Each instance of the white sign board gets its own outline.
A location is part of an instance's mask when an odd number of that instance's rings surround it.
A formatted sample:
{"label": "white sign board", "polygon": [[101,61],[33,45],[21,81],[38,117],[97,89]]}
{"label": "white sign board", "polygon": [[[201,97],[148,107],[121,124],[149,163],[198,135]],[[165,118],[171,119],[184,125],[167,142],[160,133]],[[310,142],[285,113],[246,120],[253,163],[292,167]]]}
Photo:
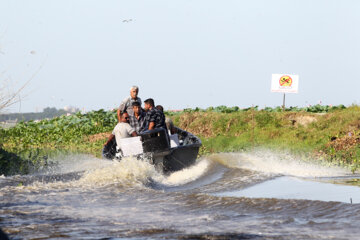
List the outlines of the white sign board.
{"label": "white sign board", "polygon": [[282,74],[272,74],[272,78],[271,89],[272,92],[289,93],[298,93],[299,76],[298,75]]}

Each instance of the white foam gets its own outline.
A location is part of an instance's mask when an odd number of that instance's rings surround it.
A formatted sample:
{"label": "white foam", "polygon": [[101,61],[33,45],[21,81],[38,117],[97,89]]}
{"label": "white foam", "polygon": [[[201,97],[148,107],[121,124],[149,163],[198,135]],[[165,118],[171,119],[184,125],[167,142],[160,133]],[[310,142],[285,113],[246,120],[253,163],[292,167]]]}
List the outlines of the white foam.
{"label": "white foam", "polygon": [[202,176],[205,172],[206,173],[208,168],[210,164],[208,160],[207,159],[204,159],[200,160],[194,165],[188,168],[175,172],[171,174],[167,177],[160,181],[162,184],[170,186],[177,186],[186,184],[195,180]]}
{"label": "white foam", "polygon": [[34,191],[46,189],[61,189],[68,188],[91,189],[98,187],[102,187],[110,185],[118,185],[132,187],[144,187],[151,178],[161,178],[162,175],[156,171],[154,166],[145,160],[140,160],[130,157],[126,157],[120,161],[110,161],[93,158],[85,159],[78,159],[78,163],[74,163],[74,167],[71,167],[71,161],[68,163],[61,163],[60,172],[78,172],[79,169],[82,175],[79,180],[63,181],[60,180],[52,182],[46,182],[38,181],[26,186],[19,186],[15,188],[18,190],[30,190]]}
{"label": "white foam", "polygon": [[168,176],[164,175],[160,172],[156,171],[155,166],[151,164],[146,160],[140,160],[130,157],[126,157],[119,161],[113,161],[103,160],[84,155],[74,155],[72,156],[68,156],[60,162],[58,167],[52,171],[59,174],[75,172],[79,172],[83,175],[78,180],[64,181],[59,180],[54,182],[45,182],[39,181],[26,186],[18,186],[16,190],[30,190],[35,191],[45,189],[52,189],[75,188],[86,189],[114,185],[118,185],[130,187],[146,187],[149,180],[168,186],[180,186],[196,180],[207,172],[211,161],[204,159],[200,160],[194,165],[188,168],[173,173]]}
{"label": "white foam", "polygon": [[74,172],[78,172],[102,168],[108,166],[112,164],[112,162],[110,161],[103,160],[90,155],[80,154],[75,154],[73,155],[67,155],[58,157],[54,159],[50,159],[50,161],[53,161],[57,163],[55,167],[48,169],[46,172],[61,174],[69,173]]}
{"label": "white foam", "polygon": [[120,162],[116,161],[111,162],[111,164],[105,167],[86,171],[85,173],[79,181],[79,184],[88,185],[104,185],[108,184],[119,183],[123,185],[130,185],[145,184],[149,178],[158,176],[159,174],[155,169],[153,165],[144,160],[139,160],[129,157],[125,157]]}
{"label": "white foam", "polygon": [[267,150],[258,150],[253,152],[243,153],[235,153],[219,154],[218,157],[223,162],[228,162],[227,166],[239,168],[271,174],[278,174],[290,176],[305,177],[332,177],[349,175],[349,171],[343,168],[332,166],[324,166],[319,163],[309,161],[288,153],[278,153]]}

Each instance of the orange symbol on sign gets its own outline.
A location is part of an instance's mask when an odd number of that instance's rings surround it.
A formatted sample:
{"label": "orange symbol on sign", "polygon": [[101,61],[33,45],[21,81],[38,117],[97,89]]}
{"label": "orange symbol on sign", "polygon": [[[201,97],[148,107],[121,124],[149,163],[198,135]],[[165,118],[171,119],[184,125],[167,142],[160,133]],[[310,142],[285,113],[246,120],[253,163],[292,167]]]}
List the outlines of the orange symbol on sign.
{"label": "orange symbol on sign", "polygon": [[280,85],[280,86],[285,87],[291,87],[291,86],[293,82],[292,78],[290,76],[286,75],[285,75],[281,77],[279,81]]}

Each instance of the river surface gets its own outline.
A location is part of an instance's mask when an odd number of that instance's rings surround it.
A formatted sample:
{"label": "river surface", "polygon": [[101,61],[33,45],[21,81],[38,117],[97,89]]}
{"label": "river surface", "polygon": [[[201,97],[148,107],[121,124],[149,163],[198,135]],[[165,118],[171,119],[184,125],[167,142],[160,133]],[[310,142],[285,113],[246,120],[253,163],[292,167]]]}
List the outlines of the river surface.
{"label": "river surface", "polygon": [[219,154],[199,159],[195,165],[182,171],[166,176],[158,172],[147,162],[130,158],[117,162],[96,159],[90,156],[78,155],[65,157],[59,161],[59,165],[52,169],[23,176],[0,177],[0,228],[13,239],[360,239],[360,188],[337,183],[352,177],[348,171],[339,168],[319,166],[296,159],[288,155],[259,151],[251,153],[239,153]]}

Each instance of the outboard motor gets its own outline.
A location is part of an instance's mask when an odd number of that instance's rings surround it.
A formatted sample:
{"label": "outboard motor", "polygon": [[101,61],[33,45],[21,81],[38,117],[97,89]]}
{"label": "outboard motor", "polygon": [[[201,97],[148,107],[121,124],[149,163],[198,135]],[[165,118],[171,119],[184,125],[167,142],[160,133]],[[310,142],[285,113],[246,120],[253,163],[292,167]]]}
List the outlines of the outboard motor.
{"label": "outboard motor", "polygon": [[108,144],[104,146],[102,153],[103,157],[107,159],[112,160],[116,155],[117,151],[116,147],[116,143],[115,136]]}
{"label": "outboard motor", "polygon": [[158,129],[151,130],[140,134],[142,138],[142,143],[144,152],[158,152],[162,151],[167,150],[170,148],[170,144],[168,135],[166,130],[162,128],[158,128]]}

